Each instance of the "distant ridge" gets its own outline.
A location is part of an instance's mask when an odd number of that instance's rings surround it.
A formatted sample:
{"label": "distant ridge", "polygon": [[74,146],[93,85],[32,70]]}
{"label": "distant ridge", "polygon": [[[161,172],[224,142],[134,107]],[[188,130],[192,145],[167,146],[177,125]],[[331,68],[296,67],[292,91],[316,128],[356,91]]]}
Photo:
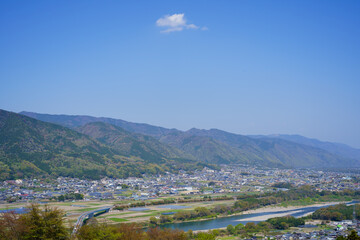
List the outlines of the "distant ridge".
{"label": "distant ridge", "polygon": [[226,144],[238,150],[238,156],[241,156],[249,162],[257,163],[263,165],[293,167],[297,168],[306,167],[306,168],[313,167],[319,167],[352,166],[359,165],[359,161],[332,154],[322,149],[317,148],[281,139],[254,139],[243,135],[235,134],[216,129],[205,130],[195,129],[188,130],[187,134],[206,137],[211,137],[211,138]]}
{"label": "distant ridge", "polygon": [[169,129],[155,126],[143,123],[134,123],[118,119],[101,117],[96,117],[80,115],[65,115],[61,114],[57,115],[46,114],[42,114],[31,112],[22,111],[18,114],[20,114],[37,119],[42,121],[49,122],[61,125],[70,128],[74,129],[74,128],[82,126],[88,123],[95,122],[103,122],[118,126],[126,130],[131,132],[135,132],[147,135],[158,137],[165,134],[178,131],[179,130],[173,129]]}
{"label": "distant ridge", "polygon": [[297,168],[326,167],[344,167],[359,166],[360,161],[347,156],[333,153],[319,147],[306,144],[303,142],[296,142],[289,139],[285,139],[266,137],[252,137],[231,133],[216,129],[202,130],[194,128],[184,132],[179,130],[166,128],[140,123],[133,123],[118,119],[106,118],[100,118],[88,116],[54,115],[25,112],[20,113],[41,120],[59,124],[74,129],[81,129],[81,126],[94,122],[102,122],[116,126],[130,132],[154,137],[162,143],[171,147],[180,153],[186,154],[187,157],[201,162],[221,164],[241,163],[245,164],[278,167],[293,167]]}
{"label": "distant ridge", "polygon": [[277,134],[273,134],[271,135],[249,135],[249,137],[252,137],[257,139],[266,138],[281,139],[297,143],[314,147],[322,149],[331,153],[349,158],[356,159],[360,161],[360,149],[354,148],[347,145],[346,144],[329,142],[321,141],[317,139],[312,138],[308,138],[300,135]]}

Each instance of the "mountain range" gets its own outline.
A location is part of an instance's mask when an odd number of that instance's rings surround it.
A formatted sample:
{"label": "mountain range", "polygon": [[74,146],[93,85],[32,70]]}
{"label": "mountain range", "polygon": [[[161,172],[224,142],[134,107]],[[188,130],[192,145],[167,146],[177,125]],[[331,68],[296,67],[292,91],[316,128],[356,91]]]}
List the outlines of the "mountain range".
{"label": "mountain range", "polygon": [[193,128],[187,131],[182,131],[175,129],[170,129],[142,123],[133,123],[118,119],[107,118],[101,117],[61,115],[40,114],[31,112],[21,112],[20,114],[26,115],[43,121],[55,123],[69,128],[76,129],[89,123],[100,122],[107,123],[132,133],[136,133],[145,136],[150,136],[162,143],[172,147],[178,150],[177,157],[191,159],[195,159],[203,162],[216,163],[235,163],[262,164],[275,166],[296,167],[317,167],[326,166],[330,167],[359,165],[360,159],[359,149],[352,148],[343,144],[330,143],[298,136],[296,138],[292,135],[248,136],[226,132],[217,129],[203,130]]}
{"label": "mountain range", "polygon": [[322,149],[334,154],[345,157],[355,159],[360,159],[360,149],[353,148],[345,144],[339,143],[327,142],[316,140],[318,139],[307,138],[303,136],[299,135],[274,134],[270,135],[254,135],[249,137],[258,138],[274,138],[281,139],[301,144],[311,146],[313,147]]}
{"label": "mountain range", "polygon": [[[0,179],[31,177],[43,175],[97,178],[105,176],[116,177],[140,176],[144,173],[157,173],[167,171],[175,171],[179,169],[201,169],[207,165],[196,161],[184,158],[186,154],[161,143],[151,137],[134,134],[109,124],[93,123],[80,127],[78,131],[55,124],[46,122],[8,111],[0,110]],[[106,132],[106,136],[99,133],[95,129]],[[81,133],[82,131],[90,135]]]}
{"label": "mountain range", "polygon": [[360,165],[360,150],[341,144],[325,142],[296,135],[247,136],[223,131],[217,129],[203,130],[194,128],[187,131],[166,128],[140,123],[133,123],[118,119],[106,118],[101,117],[42,114],[30,112],[13,113],[0,109],[0,176],[14,178],[45,174],[57,176],[64,176],[98,178],[104,176],[117,177],[138,176],[144,173],[157,173],[167,171],[175,171],[179,169],[192,170],[206,166],[213,167],[218,164],[242,164],[272,167],[309,168],[352,167]]}

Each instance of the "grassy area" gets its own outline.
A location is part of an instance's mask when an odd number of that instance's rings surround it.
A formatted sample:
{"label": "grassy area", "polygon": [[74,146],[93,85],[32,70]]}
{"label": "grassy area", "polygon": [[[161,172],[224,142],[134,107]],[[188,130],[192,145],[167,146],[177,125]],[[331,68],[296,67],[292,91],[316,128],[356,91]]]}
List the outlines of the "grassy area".
{"label": "grassy area", "polygon": [[226,237],[222,237],[216,238],[219,240],[236,240],[240,239],[240,237],[234,236],[224,236]]}
{"label": "grassy area", "polygon": [[147,217],[156,216],[160,214],[159,212],[153,212],[155,213],[147,214],[139,215],[135,216],[127,217],[127,219],[131,219],[138,218]]}
{"label": "grassy area", "polygon": [[123,213],[112,214],[104,216],[103,216],[100,218],[115,216],[119,216],[132,214],[135,212],[121,212]]}
{"label": "grassy area", "polygon": [[77,221],[76,219],[71,219],[67,220],[67,224],[68,222],[71,226],[75,224]]}
{"label": "grassy area", "polygon": [[116,222],[124,222],[128,221],[128,220],[120,218],[107,218],[110,220]]}
{"label": "grassy area", "polygon": [[74,204],[75,204],[77,203],[69,202],[65,202],[63,203],[54,203],[54,205],[65,206],[70,206]]}
{"label": "grassy area", "polygon": [[93,206],[97,206],[102,205],[104,204],[96,203],[87,203],[84,205]]}
{"label": "grassy area", "polygon": [[95,210],[99,208],[83,208],[81,209],[77,209],[74,211],[81,212],[85,212]]}
{"label": "grassy area", "polygon": [[126,217],[124,218],[135,219],[133,218],[148,217],[155,216],[159,215],[163,213],[174,212],[182,211],[182,209],[177,209],[179,210],[168,211],[170,210],[162,211],[157,211],[153,210],[153,212],[149,214],[138,215],[136,216]]}

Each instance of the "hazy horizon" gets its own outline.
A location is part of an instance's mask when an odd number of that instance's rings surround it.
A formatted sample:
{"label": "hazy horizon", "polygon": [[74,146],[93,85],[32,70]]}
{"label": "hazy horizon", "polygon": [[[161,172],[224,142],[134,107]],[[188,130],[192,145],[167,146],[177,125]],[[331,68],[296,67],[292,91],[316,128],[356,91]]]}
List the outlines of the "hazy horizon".
{"label": "hazy horizon", "polygon": [[90,1],[2,1],[0,5],[0,102],[0,109],[16,112],[25,111],[52,114],[87,115],[99,117],[108,117],[182,130],[193,128],[207,129],[214,128],[245,135],[296,134],[325,141],[342,143],[360,149],[360,27],[360,1],[230,1],[226,2],[208,1],[185,1],[179,2],[157,1],[106,2]]}

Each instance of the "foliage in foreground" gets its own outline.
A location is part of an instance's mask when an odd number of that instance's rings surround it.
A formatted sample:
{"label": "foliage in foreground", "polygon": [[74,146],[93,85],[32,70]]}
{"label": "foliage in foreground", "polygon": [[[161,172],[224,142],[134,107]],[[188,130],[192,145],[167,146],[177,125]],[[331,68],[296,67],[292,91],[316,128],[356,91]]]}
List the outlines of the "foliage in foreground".
{"label": "foliage in foreground", "polygon": [[15,240],[21,240],[26,239],[31,240],[44,239],[50,239],[65,240],[69,238],[69,233],[64,225],[63,212],[56,208],[51,208],[48,206],[46,206],[42,209],[35,205],[31,205],[29,208],[27,213],[21,215],[10,212],[4,213],[0,215],[0,239]]}
{"label": "foliage in foreground", "polygon": [[78,240],[104,240],[142,240],[140,239],[148,240],[187,240],[187,235],[183,231],[177,230],[153,228],[148,229],[148,231],[145,231],[139,227],[140,226],[134,223],[130,224],[121,224],[117,226],[113,225],[99,224],[94,222],[89,224],[82,227],[79,232],[77,236]]}
{"label": "foliage in foreground", "polygon": [[13,240],[67,240],[71,239],[86,240],[190,240],[215,239],[215,234],[211,233],[204,233],[194,234],[190,230],[187,234],[183,231],[170,229],[150,228],[146,231],[142,229],[140,225],[134,223],[130,224],[109,225],[105,224],[99,224],[93,217],[88,224],[83,226],[79,231],[76,236],[71,237],[70,229],[67,229],[64,223],[64,214],[61,210],[47,206],[40,208],[39,205],[31,205],[28,209],[27,213],[20,215],[13,212],[8,212],[0,214],[0,239]]}

